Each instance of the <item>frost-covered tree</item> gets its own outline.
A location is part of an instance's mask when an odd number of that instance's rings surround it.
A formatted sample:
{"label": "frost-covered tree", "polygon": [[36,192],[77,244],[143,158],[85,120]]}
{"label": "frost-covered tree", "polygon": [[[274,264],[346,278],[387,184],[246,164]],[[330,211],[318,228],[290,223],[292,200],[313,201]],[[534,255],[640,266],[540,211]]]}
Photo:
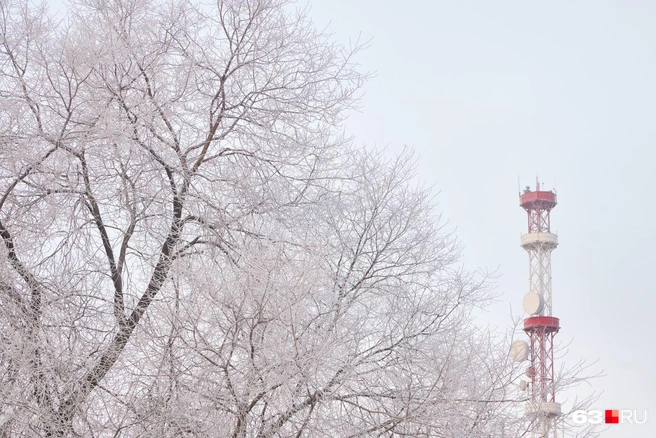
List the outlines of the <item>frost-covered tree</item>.
{"label": "frost-covered tree", "polygon": [[413,184],[413,157],[406,151],[390,161],[383,154],[354,147],[339,132],[347,111],[355,105],[363,78],[351,58],[359,47],[347,50],[313,28],[304,14],[282,0],[237,0],[203,4],[180,0],[73,0],[64,19],[56,22],[42,7],[0,0],[0,436],[139,436],[326,437],[393,436],[478,437],[521,436],[527,429],[516,404],[525,396],[514,389],[517,372],[507,358],[507,341],[498,341],[472,323],[471,311],[491,298],[485,279],[461,270],[456,240],[442,230],[429,190]]}

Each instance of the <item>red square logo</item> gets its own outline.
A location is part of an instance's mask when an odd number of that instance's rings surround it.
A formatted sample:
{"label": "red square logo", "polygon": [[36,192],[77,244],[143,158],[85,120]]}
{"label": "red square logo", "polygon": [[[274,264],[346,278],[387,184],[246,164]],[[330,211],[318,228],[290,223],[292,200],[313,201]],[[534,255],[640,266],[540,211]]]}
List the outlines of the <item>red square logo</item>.
{"label": "red square logo", "polygon": [[617,410],[605,410],[605,423],[608,424],[618,424],[619,422],[619,411]]}

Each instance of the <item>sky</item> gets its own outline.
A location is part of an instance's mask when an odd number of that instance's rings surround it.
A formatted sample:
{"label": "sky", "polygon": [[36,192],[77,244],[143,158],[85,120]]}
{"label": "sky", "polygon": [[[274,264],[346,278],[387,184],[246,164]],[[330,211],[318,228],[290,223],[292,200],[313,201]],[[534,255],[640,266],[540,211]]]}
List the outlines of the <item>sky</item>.
{"label": "sky", "polygon": [[513,2],[505,1],[469,1],[309,0],[310,15],[319,27],[326,27],[345,45],[360,39],[371,43],[356,59],[364,70],[376,73],[365,85],[361,111],[352,114],[345,126],[360,144],[387,148],[392,154],[407,144],[419,154],[419,177],[438,191],[439,209],[464,246],[464,264],[469,268],[496,271],[499,301],[480,317],[483,323],[502,328],[510,324],[510,311],[522,315],[521,301],[528,288],[528,255],[519,246],[520,235],[526,232],[526,213],[519,207],[518,185],[535,187],[535,176],[558,193],[558,204],[552,213],[552,230],[558,234],[560,245],[552,254],[553,314],[562,320],[557,340],[570,346],[562,361],[573,364],[582,359],[595,363],[592,369],[606,374],[580,390],[582,396],[594,389],[603,393],[593,409],[628,409],[649,412],[645,425],[618,424],[601,433],[602,438],[653,438],[656,434],[656,341],[654,273],[656,269],[656,173],[654,169],[656,157],[656,2],[642,1]]}
{"label": "sky", "polygon": [[[582,396],[593,390],[603,392],[594,409],[630,409],[649,413],[645,425],[619,424],[601,433],[602,438],[653,438],[656,434],[656,324],[654,320],[656,263],[656,151],[656,1],[584,1],[570,2],[484,1],[300,0],[299,5],[308,4],[315,24],[334,33],[334,39],[347,45],[359,39],[370,46],[356,57],[363,71],[375,73],[365,85],[360,111],[352,113],[345,126],[359,144],[387,148],[390,155],[408,145],[420,155],[418,177],[438,191],[439,210],[464,247],[463,261],[468,268],[495,271],[498,301],[479,317],[481,322],[503,330],[511,324],[511,311],[522,316],[521,300],[528,289],[528,256],[519,246],[520,235],[526,232],[526,214],[519,206],[518,185],[535,187],[535,176],[558,193],[558,204],[552,213],[552,230],[559,234],[559,246],[552,254],[553,314],[562,321],[558,340],[569,347],[563,361],[573,364],[583,359],[593,364],[591,371],[606,375],[579,389]],[[52,0],[49,5],[56,10],[62,3]]]}

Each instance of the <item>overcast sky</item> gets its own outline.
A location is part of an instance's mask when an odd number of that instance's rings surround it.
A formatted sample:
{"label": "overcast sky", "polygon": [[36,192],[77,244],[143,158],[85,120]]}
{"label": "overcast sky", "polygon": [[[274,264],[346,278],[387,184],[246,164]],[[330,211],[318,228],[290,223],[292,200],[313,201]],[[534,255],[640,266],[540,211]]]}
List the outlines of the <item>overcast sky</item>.
{"label": "overcast sky", "polygon": [[648,410],[650,417],[646,425],[613,425],[602,438],[653,438],[656,434],[656,328],[654,279],[656,268],[656,174],[654,170],[656,130],[656,2],[602,1],[563,2],[310,0],[312,18],[321,26],[328,25],[338,40],[371,39],[371,46],[357,58],[364,70],[375,71],[377,76],[366,83],[362,111],[352,116],[346,126],[360,144],[388,146],[392,152],[408,144],[420,154],[420,177],[440,191],[440,208],[465,247],[465,263],[471,268],[498,269],[501,300],[484,319],[498,327],[509,323],[510,306],[520,314],[522,299],[528,288],[528,256],[519,246],[520,233],[526,232],[526,214],[518,205],[518,175],[523,185],[535,186],[535,175],[557,190],[559,204],[552,213],[552,229],[558,233],[560,245],[552,257],[554,316],[561,318],[560,342],[572,341],[566,361],[596,360],[607,376],[593,383],[604,394],[594,408]]}
{"label": "overcast sky", "polygon": [[[579,1],[575,2],[475,1],[309,0],[312,17],[319,26],[328,26],[338,41],[371,40],[371,46],[357,57],[364,70],[377,73],[365,86],[362,112],[351,115],[346,129],[356,136],[358,143],[398,150],[408,144],[420,154],[420,177],[439,191],[440,210],[464,246],[464,261],[470,269],[498,270],[500,300],[481,321],[502,328],[510,323],[510,308],[521,315],[521,301],[528,288],[528,256],[519,246],[520,235],[526,231],[526,213],[518,206],[518,183],[534,186],[536,176],[558,192],[558,205],[552,213],[552,230],[558,233],[560,246],[553,252],[553,314],[562,320],[558,340],[571,343],[566,362],[598,361],[596,368],[607,376],[592,383],[595,389],[605,392],[593,408],[648,410],[647,425],[613,425],[602,438],[653,438],[656,434],[656,288],[656,171],[656,1]],[[60,1],[50,0],[55,9]]]}

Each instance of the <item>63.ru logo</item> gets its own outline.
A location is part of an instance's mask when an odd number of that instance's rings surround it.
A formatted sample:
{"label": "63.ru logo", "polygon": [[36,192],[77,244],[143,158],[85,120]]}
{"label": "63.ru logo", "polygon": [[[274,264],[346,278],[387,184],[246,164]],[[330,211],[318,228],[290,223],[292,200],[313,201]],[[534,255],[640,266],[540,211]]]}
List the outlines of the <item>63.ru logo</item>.
{"label": "63.ru logo", "polygon": [[572,422],[576,424],[583,424],[587,423],[592,424],[599,424],[603,423],[608,424],[631,423],[636,424],[644,424],[647,420],[647,411],[627,410],[591,410],[587,411],[581,410],[577,410],[572,413]]}

